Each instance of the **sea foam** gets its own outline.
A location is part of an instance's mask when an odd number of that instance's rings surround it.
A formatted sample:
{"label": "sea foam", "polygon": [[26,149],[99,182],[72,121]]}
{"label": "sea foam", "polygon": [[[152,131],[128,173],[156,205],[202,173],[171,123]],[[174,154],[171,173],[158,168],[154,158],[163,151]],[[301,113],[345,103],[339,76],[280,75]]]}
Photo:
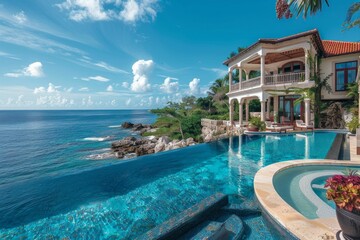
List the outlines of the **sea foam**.
{"label": "sea foam", "polygon": [[123,126],[121,125],[112,125],[107,127],[111,128],[119,128]]}
{"label": "sea foam", "polygon": [[96,141],[100,142],[112,139],[114,137],[108,136],[104,137],[89,137],[82,139],[85,141]]}

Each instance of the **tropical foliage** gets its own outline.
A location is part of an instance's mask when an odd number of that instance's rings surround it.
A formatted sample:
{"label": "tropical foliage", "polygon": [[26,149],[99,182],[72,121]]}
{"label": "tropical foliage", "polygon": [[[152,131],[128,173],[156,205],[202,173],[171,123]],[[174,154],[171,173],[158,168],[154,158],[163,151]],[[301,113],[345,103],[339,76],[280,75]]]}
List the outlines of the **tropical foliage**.
{"label": "tropical foliage", "polygon": [[328,190],[327,189],[326,196],[328,200],[333,200],[338,207],[354,213],[360,214],[360,177],[356,171],[349,171],[348,175],[335,175],[327,179],[325,186]]}
{"label": "tropical foliage", "polygon": [[259,129],[259,131],[264,131],[266,128],[265,122],[260,120],[262,119],[259,117],[252,117],[249,122],[249,125],[253,127],[255,127]]}
{"label": "tropical foliage", "polygon": [[[309,15],[314,15],[318,12],[322,10],[324,6],[330,6],[329,1],[327,0],[276,0],[276,14],[279,19],[284,18],[288,19],[292,17],[294,12],[297,17],[301,15],[305,18]],[[360,27],[360,16],[359,18],[360,10],[360,2],[352,3],[348,9],[345,20],[343,25],[345,29],[349,29],[355,27]]]}

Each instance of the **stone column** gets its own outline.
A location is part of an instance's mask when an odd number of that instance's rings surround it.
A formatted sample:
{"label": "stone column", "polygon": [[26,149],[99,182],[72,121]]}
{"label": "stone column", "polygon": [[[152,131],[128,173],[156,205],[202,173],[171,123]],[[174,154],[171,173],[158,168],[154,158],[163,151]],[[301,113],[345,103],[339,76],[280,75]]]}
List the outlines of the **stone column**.
{"label": "stone column", "polygon": [[261,121],[265,121],[265,109],[266,105],[265,107],[266,101],[262,100],[261,103]]}
{"label": "stone column", "polygon": [[229,76],[229,91],[231,92],[232,91],[231,87],[232,89],[232,72],[230,68],[229,70],[229,74],[228,72]]}
{"label": "stone column", "polygon": [[230,124],[231,126],[234,120],[234,101],[230,100],[229,109],[230,107],[229,112],[229,118]]}
{"label": "stone column", "polygon": [[239,126],[241,127],[243,123],[243,104],[240,100],[239,102]]}
{"label": "stone column", "polygon": [[239,90],[243,89],[242,88],[242,68],[239,68]]}
{"label": "stone column", "polygon": [[304,49],[305,53],[305,81],[309,81],[310,79],[310,73],[309,58],[309,51],[306,49]]}
{"label": "stone column", "polygon": [[265,82],[265,54],[264,54],[260,56],[261,60],[261,69],[260,67],[261,74],[261,78],[260,82],[261,84],[259,85],[263,86]]}
{"label": "stone column", "polygon": [[310,124],[310,100],[309,98],[305,98],[304,100],[305,106],[305,124],[308,125]]}
{"label": "stone column", "polygon": [[270,96],[267,101],[267,107],[266,118],[269,119],[270,117],[270,104],[271,100],[270,102],[271,98]]}
{"label": "stone column", "polygon": [[248,124],[249,120],[249,100],[246,100],[246,107],[245,111],[246,113],[245,120]]}
{"label": "stone column", "polygon": [[[273,104],[274,110],[274,118],[276,113],[277,117],[277,122],[279,122],[280,118],[279,120],[278,109],[278,96],[274,96],[273,98],[274,100],[273,102],[274,106]],[[274,120],[275,122],[275,117]]]}

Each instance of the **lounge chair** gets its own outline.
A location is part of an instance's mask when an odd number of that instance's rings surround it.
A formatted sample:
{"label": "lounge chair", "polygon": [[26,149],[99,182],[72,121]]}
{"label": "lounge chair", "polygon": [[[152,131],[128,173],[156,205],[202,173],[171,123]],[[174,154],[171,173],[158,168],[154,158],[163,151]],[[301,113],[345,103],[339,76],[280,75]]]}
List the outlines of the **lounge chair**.
{"label": "lounge chair", "polygon": [[265,121],[266,129],[266,130],[270,130],[271,131],[275,130],[275,125],[274,127],[271,121]]}
{"label": "lounge chair", "polygon": [[307,125],[301,120],[296,120],[296,127],[302,129],[300,130],[306,129],[304,130],[309,129],[315,130],[314,129],[314,125],[312,124]]}

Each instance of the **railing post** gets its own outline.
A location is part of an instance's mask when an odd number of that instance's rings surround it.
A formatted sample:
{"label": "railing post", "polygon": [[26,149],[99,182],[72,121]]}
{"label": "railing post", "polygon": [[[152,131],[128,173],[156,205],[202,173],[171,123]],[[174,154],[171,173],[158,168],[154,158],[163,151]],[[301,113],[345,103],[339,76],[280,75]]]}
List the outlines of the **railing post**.
{"label": "railing post", "polygon": [[239,90],[243,89],[242,88],[242,70],[243,69],[239,68]]}
{"label": "railing post", "polygon": [[228,72],[229,76],[229,89],[231,93],[232,90],[232,71],[230,67],[229,70],[229,74]]}
{"label": "railing post", "polygon": [[264,85],[265,73],[265,54],[262,54],[260,57],[261,68],[260,71],[261,71],[260,84],[262,86]]}

